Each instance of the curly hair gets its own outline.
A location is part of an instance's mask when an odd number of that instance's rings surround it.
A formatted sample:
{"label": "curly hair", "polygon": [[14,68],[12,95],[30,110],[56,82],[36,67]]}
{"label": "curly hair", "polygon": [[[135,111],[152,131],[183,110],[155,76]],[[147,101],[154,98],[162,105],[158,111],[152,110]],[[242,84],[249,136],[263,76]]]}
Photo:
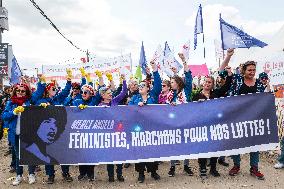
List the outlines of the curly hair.
{"label": "curly hair", "polygon": [[[35,106],[31,107],[27,107],[21,117],[21,126],[23,127],[27,127],[29,128],[21,129],[21,137],[22,141],[29,145],[33,143],[40,143],[41,139],[38,137],[37,132],[42,122],[51,118],[53,118],[56,120],[57,132],[55,138],[55,140],[57,140],[63,132],[65,128],[67,121],[67,113],[65,107],[61,106],[48,106],[47,108],[37,107],[39,106]],[[27,116],[24,114],[28,114],[32,116]]]}

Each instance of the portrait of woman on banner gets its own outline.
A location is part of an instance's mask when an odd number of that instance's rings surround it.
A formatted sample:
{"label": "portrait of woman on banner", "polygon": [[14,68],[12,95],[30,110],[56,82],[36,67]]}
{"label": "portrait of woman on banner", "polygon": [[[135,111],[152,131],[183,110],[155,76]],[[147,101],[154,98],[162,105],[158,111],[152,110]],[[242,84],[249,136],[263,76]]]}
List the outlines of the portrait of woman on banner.
{"label": "portrait of woman on banner", "polygon": [[21,153],[20,162],[23,164],[32,164],[36,165],[47,164],[52,164],[50,165],[58,164],[57,160],[52,157],[47,151],[47,146],[53,144],[58,139],[65,129],[67,121],[67,113],[64,107],[59,106],[57,107],[49,107],[45,108],[41,107],[33,107],[33,109],[28,109],[24,112],[30,115],[37,115],[35,116],[22,116],[21,121]]}

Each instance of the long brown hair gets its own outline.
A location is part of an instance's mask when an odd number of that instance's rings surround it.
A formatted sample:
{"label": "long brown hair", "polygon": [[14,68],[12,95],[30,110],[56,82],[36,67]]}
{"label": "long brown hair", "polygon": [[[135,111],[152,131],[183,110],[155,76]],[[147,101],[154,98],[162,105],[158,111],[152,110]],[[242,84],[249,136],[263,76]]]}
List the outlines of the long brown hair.
{"label": "long brown hair", "polygon": [[177,93],[179,93],[184,89],[185,85],[183,78],[182,78],[177,75],[173,75],[175,76],[171,77],[171,79],[175,80],[176,84],[177,82],[178,88]]}

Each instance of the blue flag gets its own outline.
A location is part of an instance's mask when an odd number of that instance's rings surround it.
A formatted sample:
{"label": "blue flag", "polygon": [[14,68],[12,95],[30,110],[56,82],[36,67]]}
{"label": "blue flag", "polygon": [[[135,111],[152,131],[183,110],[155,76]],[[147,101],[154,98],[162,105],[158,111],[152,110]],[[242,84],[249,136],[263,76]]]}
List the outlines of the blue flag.
{"label": "blue flag", "polygon": [[142,43],[140,54],[139,66],[142,68],[142,72],[145,76],[146,74],[147,62],[144,49],[143,40]]}
{"label": "blue flag", "polygon": [[203,24],[202,11],[202,7],[200,3],[196,18],[195,22],[194,33],[194,50],[196,49],[197,45],[197,34],[203,33]]}
{"label": "blue flag", "polygon": [[11,84],[15,84],[20,82],[20,78],[22,75],[20,68],[15,57],[15,55],[12,60],[11,73],[11,77],[10,82]]}
{"label": "blue flag", "polygon": [[267,46],[267,44],[251,36],[240,29],[236,27],[225,22],[221,17],[221,14],[219,19],[220,23],[221,36],[222,42],[222,46],[223,50],[226,50],[230,48],[242,48],[259,47],[264,48],[262,47]]}

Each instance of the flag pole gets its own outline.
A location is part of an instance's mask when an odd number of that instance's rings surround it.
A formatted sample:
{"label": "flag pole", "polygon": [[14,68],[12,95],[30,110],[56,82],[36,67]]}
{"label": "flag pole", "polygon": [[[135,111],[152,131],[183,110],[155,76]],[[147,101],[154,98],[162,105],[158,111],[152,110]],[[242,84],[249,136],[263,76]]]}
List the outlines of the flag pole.
{"label": "flag pole", "polygon": [[202,5],[200,3],[199,7],[201,11],[200,10],[201,18],[201,24],[202,28],[203,38],[204,52],[204,57],[205,63],[206,65],[206,59],[205,61],[206,56],[205,43],[204,26],[203,28],[203,17],[202,13],[203,13],[202,9]]}
{"label": "flag pole", "polygon": [[206,56],[205,43],[204,37],[205,39],[204,34],[204,30],[203,33],[203,38],[204,52],[204,59],[206,64],[205,56],[206,58],[205,54]]}
{"label": "flag pole", "polygon": [[222,46],[223,60],[225,56],[224,49],[223,35],[222,29],[221,18],[222,20],[221,15],[221,13],[219,14],[220,18],[219,16],[220,27],[221,37]]}

